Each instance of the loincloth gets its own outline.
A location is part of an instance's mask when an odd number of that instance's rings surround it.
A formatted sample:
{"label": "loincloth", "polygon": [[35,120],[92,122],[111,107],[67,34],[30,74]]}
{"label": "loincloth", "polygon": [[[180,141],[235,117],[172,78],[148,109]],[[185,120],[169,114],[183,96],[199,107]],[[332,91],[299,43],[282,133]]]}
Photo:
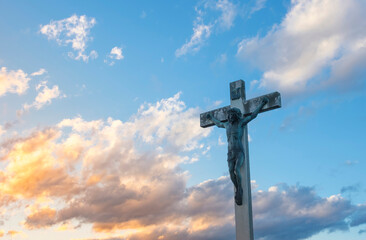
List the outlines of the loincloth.
{"label": "loincloth", "polygon": [[228,162],[234,161],[235,162],[240,155],[243,154],[243,149],[232,149],[228,151],[227,156],[228,156],[227,159]]}

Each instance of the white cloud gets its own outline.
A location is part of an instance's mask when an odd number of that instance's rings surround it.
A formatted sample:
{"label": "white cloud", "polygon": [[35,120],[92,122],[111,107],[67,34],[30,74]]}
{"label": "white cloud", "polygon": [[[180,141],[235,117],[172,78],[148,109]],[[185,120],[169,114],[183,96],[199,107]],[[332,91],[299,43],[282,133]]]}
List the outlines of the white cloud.
{"label": "white cloud", "polygon": [[48,72],[43,68],[42,67],[39,71],[35,72],[32,73],[31,76],[40,76]]}
{"label": "white cloud", "polygon": [[161,100],[155,104],[146,104],[141,106],[138,112],[132,119],[138,130],[138,135],[146,142],[155,142],[167,144],[166,149],[173,148],[173,149],[178,148],[186,151],[198,148],[198,144],[197,140],[209,134],[211,130],[207,131],[207,129],[202,129],[197,122],[199,122],[199,108],[191,108],[187,110],[183,101],[179,100],[181,93],[177,93],[173,97]]}
{"label": "white cloud", "polygon": [[213,66],[218,65],[224,65],[227,61],[227,54],[225,53],[221,54],[216,58],[216,59],[213,64]]}
{"label": "white cloud", "polygon": [[68,56],[74,59],[78,60],[82,60],[86,62],[91,58],[92,59],[97,57],[97,51],[93,50],[88,54],[85,53],[87,46],[87,42],[92,38],[88,35],[90,34],[90,30],[96,23],[95,18],[90,18],[84,15],[80,16],[75,15],[71,16],[71,17],[57,21],[52,21],[48,24],[40,27],[40,32],[48,37],[48,39],[56,40],[59,45],[66,45],[70,44],[75,53],[71,52],[68,53]]}
{"label": "white cloud", "polygon": [[114,60],[120,60],[124,59],[124,57],[123,53],[122,48],[120,48],[116,46],[112,48],[109,55],[108,56],[109,59],[112,59],[110,60],[106,59],[105,58],[104,62],[112,66],[113,64],[114,66],[115,62]]}
{"label": "white cloud", "polygon": [[212,26],[203,24],[201,18],[202,17],[197,17],[196,21],[194,22],[193,33],[190,40],[184,44],[181,48],[177,49],[174,56],[179,57],[185,55],[189,52],[197,52],[202,46],[205,40],[208,39],[211,34],[211,30]]}
{"label": "white cloud", "polygon": [[[197,16],[193,24],[193,33],[189,41],[188,41],[181,47],[175,51],[175,56],[180,57],[189,53],[194,53],[200,50],[200,49],[208,38],[210,37],[214,29],[219,31],[228,30],[232,27],[235,18],[237,14],[236,9],[234,4],[228,0],[223,0],[213,1],[207,0],[200,3],[203,5],[195,8]],[[205,16],[210,15],[218,11],[221,13],[220,16],[213,18],[215,19],[206,24],[205,21]]]}
{"label": "white cloud", "polygon": [[252,191],[256,190],[259,186],[256,181],[257,180],[251,180],[251,191]]}
{"label": "white cloud", "polygon": [[221,134],[218,139],[218,145],[221,146],[228,144],[226,142],[226,141],[223,140]]}
{"label": "white cloud", "polygon": [[8,92],[12,93],[16,93],[19,95],[25,93],[29,86],[28,83],[31,79],[29,78],[27,73],[20,69],[15,71],[14,70],[8,71],[7,72],[7,68],[3,67],[0,70],[0,96],[4,95]]}
{"label": "white cloud", "polygon": [[44,105],[51,104],[52,100],[56,98],[60,97],[60,93],[59,88],[56,84],[51,88],[50,88],[46,85],[48,81],[44,81],[37,85],[36,89],[38,92],[38,94],[35,99],[33,103],[29,104],[27,104],[27,103],[23,105],[23,109],[17,112],[18,115],[22,115],[23,113],[28,111],[32,108],[34,108],[38,110],[42,108]]}
{"label": "white cloud", "polygon": [[120,60],[124,58],[124,56],[122,54],[122,48],[115,47],[113,48],[112,49],[110,53],[110,58],[113,59]]}
{"label": "white cloud", "polygon": [[221,11],[221,14],[218,20],[217,21],[219,25],[219,27],[226,30],[230,29],[233,25],[233,23],[237,14],[236,7],[233,3],[228,0],[218,0],[215,5],[215,8],[220,11]]}
{"label": "white cloud", "polygon": [[291,8],[284,19],[279,25],[275,25],[264,37],[256,37],[249,39],[245,39],[238,45],[238,56],[256,66],[264,72],[260,83],[260,87],[277,88],[286,93],[291,94],[324,88],[336,83],[348,86],[361,81],[366,74],[363,67],[366,61],[366,19],[364,15],[366,5],[364,1],[351,0],[347,1],[337,0],[293,0]]}
{"label": "white cloud", "polygon": [[259,11],[264,8],[267,0],[256,0],[255,4],[250,11],[250,14],[248,15],[251,15],[256,12]]}

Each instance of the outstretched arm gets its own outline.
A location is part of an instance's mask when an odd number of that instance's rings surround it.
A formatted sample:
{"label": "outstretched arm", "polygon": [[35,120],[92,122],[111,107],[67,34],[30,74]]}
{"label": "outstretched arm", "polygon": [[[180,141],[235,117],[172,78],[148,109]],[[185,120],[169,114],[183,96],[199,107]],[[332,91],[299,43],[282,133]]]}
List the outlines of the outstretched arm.
{"label": "outstretched arm", "polygon": [[207,118],[208,119],[212,121],[217,127],[221,128],[225,128],[225,124],[217,119],[210,113],[208,113]]}
{"label": "outstretched arm", "polygon": [[268,97],[264,97],[261,104],[259,105],[255,111],[253,111],[253,113],[247,117],[246,117],[242,120],[242,124],[246,124],[252,120],[256,118],[259,112],[269,101]]}

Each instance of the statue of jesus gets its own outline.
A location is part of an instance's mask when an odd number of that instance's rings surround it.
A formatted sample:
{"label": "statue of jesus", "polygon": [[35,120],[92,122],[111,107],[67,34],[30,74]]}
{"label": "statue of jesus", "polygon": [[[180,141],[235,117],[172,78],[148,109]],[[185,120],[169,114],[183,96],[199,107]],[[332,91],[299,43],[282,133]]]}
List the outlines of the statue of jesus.
{"label": "statue of jesus", "polygon": [[225,128],[227,137],[228,145],[228,158],[227,158],[231,181],[232,181],[235,187],[235,201],[237,205],[242,205],[242,201],[243,191],[241,181],[242,183],[242,177],[240,173],[240,169],[243,164],[245,160],[245,156],[244,151],[242,140],[243,132],[246,125],[252,120],[256,118],[259,112],[269,101],[268,97],[264,97],[262,102],[254,112],[250,116],[244,117],[241,112],[239,108],[231,108],[228,112],[228,122],[221,122],[209,113],[206,118],[212,120],[215,125],[221,128]]}

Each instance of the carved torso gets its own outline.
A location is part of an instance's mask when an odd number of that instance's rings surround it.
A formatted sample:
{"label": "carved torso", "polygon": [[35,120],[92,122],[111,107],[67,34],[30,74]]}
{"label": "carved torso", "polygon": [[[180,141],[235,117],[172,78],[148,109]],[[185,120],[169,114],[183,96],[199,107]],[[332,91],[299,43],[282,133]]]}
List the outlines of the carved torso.
{"label": "carved torso", "polygon": [[230,121],[226,126],[226,130],[228,145],[228,150],[231,151],[244,151],[242,142],[243,132],[244,129],[243,126],[240,126],[239,121],[235,121],[234,123],[230,123]]}

